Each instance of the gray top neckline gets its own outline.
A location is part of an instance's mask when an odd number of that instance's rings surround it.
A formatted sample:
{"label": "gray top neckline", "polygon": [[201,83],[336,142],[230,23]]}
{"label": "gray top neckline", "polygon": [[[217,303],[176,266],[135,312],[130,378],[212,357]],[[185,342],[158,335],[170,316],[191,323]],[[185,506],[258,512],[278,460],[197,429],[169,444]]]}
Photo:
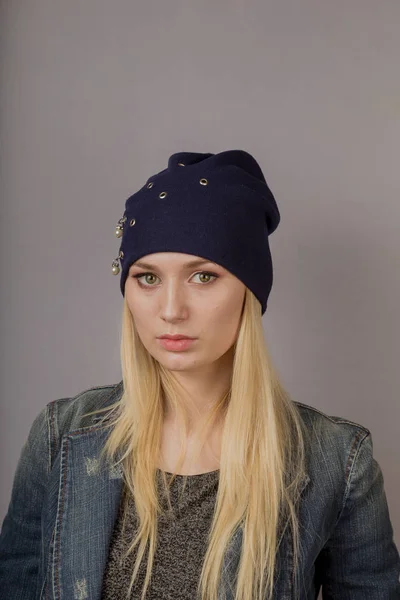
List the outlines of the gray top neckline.
{"label": "gray top neckline", "polygon": [[[175,477],[183,479],[184,477],[191,478],[197,478],[195,477],[201,478],[199,477],[213,476],[219,473],[220,469],[219,469],[208,472],[202,473],[197,474],[189,475],[176,474]],[[167,475],[172,475],[172,473],[167,471],[164,471],[158,468],[157,467],[157,471],[160,473],[164,472]]]}

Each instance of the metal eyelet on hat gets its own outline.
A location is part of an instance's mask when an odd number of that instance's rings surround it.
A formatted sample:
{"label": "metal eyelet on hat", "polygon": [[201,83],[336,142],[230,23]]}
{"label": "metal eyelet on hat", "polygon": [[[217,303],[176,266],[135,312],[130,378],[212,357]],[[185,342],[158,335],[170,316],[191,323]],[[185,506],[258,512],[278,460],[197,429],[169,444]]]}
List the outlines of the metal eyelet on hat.
{"label": "metal eyelet on hat", "polygon": [[130,222],[130,226],[136,225],[134,224],[136,223],[135,219],[131,219]]}
{"label": "metal eyelet on hat", "polygon": [[121,250],[119,253],[119,258],[122,259],[124,258],[124,252]]}
{"label": "metal eyelet on hat", "polygon": [[153,185],[153,182],[149,182],[146,187],[149,189],[153,187],[154,183]]}
{"label": "metal eyelet on hat", "polygon": [[206,185],[208,184],[208,180],[204,178],[201,178],[199,182],[202,185]]}
{"label": "metal eyelet on hat", "polygon": [[167,196],[167,192],[163,191],[165,192],[161,192],[159,195],[159,198],[163,199],[164,198]]}
{"label": "metal eyelet on hat", "polygon": [[185,164],[181,162],[180,162],[176,164],[178,164],[178,166],[185,166]]}

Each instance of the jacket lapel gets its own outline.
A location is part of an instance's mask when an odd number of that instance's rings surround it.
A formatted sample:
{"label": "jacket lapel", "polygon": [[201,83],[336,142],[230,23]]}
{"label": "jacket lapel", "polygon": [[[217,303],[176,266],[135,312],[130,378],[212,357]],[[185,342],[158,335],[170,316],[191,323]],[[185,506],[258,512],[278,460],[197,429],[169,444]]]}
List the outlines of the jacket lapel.
{"label": "jacket lapel", "polygon": [[63,437],[61,447],[60,481],[56,525],[54,540],[53,569],[53,592],[55,600],[69,599],[80,600],[99,600],[101,596],[102,579],[106,564],[110,539],[117,515],[122,489],[122,470],[108,465],[104,461],[100,462],[100,454],[110,430],[98,426],[72,431]]}

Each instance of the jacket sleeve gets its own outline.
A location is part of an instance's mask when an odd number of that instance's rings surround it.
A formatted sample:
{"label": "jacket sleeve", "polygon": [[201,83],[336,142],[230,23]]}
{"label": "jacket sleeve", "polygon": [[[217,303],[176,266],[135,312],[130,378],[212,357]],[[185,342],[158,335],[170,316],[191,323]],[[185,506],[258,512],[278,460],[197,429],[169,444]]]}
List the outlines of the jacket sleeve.
{"label": "jacket sleeve", "polygon": [[41,543],[41,514],[49,470],[49,441],[48,406],[46,406],[34,420],[26,441],[22,449],[15,473],[8,511],[4,519],[0,535],[0,598],[9,598],[15,600],[32,600],[38,597],[40,583],[38,579]]}
{"label": "jacket sleeve", "polygon": [[373,445],[370,432],[361,441],[353,459],[349,460],[347,465],[348,477],[343,507],[332,535],[318,558],[321,584],[323,600],[366,600],[400,600],[400,585],[399,581],[400,567],[399,554],[393,539],[393,531],[390,519],[381,468],[373,456]]}

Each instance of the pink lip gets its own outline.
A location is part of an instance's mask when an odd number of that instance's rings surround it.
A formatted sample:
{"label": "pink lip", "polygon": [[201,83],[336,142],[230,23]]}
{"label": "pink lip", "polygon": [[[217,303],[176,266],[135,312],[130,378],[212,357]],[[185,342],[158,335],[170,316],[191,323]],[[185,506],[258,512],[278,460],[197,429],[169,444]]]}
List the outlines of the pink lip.
{"label": "pink lip", "polygon": [[192,338],[170,339],[172,338],[158,338],[161,345],[166,349],[172,351],[183,351],[190,347],[196,340]]}
{"label": "pink lip", "polygon": [[194,339],[189,336],[185,336],[180,334],[166,334],[158,337],[161,337],[159,338],[168,339],[178,340],[181,339]]}

